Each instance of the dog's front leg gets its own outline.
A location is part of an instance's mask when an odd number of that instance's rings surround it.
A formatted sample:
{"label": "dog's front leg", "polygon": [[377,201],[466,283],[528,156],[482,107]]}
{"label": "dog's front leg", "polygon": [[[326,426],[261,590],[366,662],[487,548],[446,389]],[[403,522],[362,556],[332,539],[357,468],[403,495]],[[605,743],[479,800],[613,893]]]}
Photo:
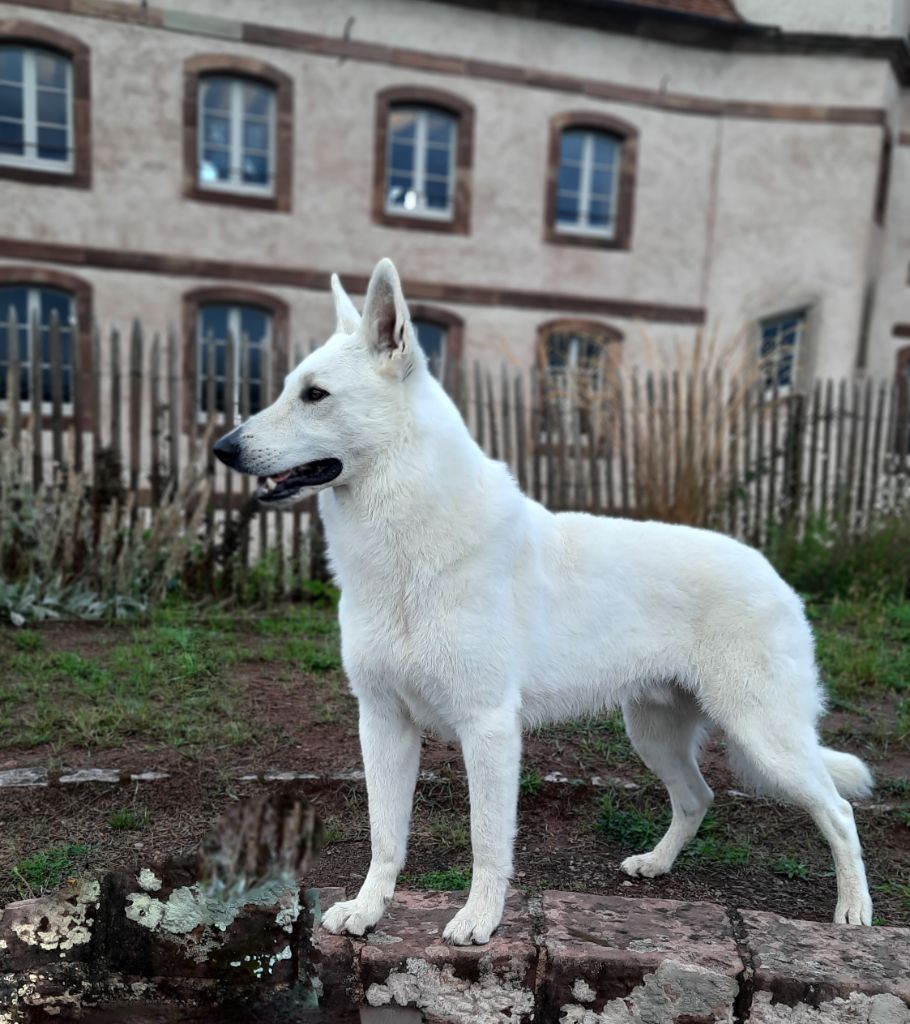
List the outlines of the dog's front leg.
{"label": "dog's front leg", "polygon": [[372,855],[368,872],[356,899],[334,904],[323,918],[323,926],[330,931],[360,935],[377,923],[393,897],[397,877],[404,864],[411,809],[419,766],[420,734],[413,722],[394,704],[360,699],[360,736],[368,794]]}
{"label": "dog's front leg", "polygon": [[469,784],[473,865],[472,881],[467,903],[446,926],[443,937],[459,945],[486,943],[501,920],[508,883],[512,873],[512,855],[516,824],[521,742],[520,723],[516,711],[496,708],[474,720],[459,732]]}

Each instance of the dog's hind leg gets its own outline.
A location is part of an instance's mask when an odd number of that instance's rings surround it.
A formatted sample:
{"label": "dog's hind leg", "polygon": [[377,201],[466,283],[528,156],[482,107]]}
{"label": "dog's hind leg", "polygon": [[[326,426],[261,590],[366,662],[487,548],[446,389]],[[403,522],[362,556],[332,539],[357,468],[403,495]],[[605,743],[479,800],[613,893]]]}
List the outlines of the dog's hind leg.
{"label": "dog's hind leg", "polygon": [[628,857],[621,863],[622,871],[632,876],[654,877],[668,872],[682,848],[694,837],[713,799],[713,793],[703,778],[698,765],[699,746],[704,732],[702,712],[692,697],[679,690],[670,690],[667,702],[644,699],[622,705],[627,731],[633,746],[649,769],[659,777],[668,790],[672,809],[672,820],[667,832],[650,852]]}
{"label": "dog's hind leg", "polygon": [[810,814],[831,848],[836,872],[838,896],[834,922],[870,925],[872,917],[872,906],[863,861],[861,848],[850,803],[840,795],[825,759],[829,754],[821,747],[813,724],[805,721],[786,707],[755,709],[746,719],[740,711],[730,723],[720,723],[727,735],[728,746],[734,765],[758,791],[804,809]]}

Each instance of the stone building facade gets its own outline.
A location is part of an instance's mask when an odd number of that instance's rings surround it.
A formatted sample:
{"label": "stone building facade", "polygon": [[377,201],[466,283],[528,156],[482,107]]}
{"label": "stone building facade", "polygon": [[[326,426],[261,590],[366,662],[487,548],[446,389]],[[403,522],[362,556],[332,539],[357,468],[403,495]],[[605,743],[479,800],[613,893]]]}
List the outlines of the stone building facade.
{"label": "stone building facade", "polygon": [[564,4],[413,0],[271,0],[253,5],[237,0],[23,0],[0,4],[0,305],[46,320],[52,309],[79,322],[71,339],[87,357],[88,324],[142,320],[147,330],[180,327],[189,403],[210,371],[198,349],[199,334],[247,333],[253,382],[268,347],[322,340],[333,328],[328,275],[337,270],[355,298],[362,297],[373,262],[388,254],[398,263],[424,345],[447,362],[477,358],[519,367],[581,363],[606,350],[622,364],[666,360],[692,346],[697,333],[763,355],[783,385],[863,371],[880,377],[910,364],[910,110],[907,0],[815,0],[793,4],[775,0],[567,0]]}

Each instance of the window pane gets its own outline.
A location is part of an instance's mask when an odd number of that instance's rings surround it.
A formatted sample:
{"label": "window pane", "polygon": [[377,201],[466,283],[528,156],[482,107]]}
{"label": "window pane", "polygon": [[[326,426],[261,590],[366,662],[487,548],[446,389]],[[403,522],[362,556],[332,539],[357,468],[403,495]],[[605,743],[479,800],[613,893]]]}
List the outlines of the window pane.
{"label": "window pane", "polygon": [[557,205],[556,214],[558,222],[569,223],[576,223],[578,220],[578,200],[577,196],[570,194],[559,194],[557,197]]}
{"label": "window pane", "polygon": [[0,80],[8,82],[21,82],[23,78],[23,52],[22,48],[0,47]]}
{"label": "window pane", "polygon": [[431,112],[428,116],[427,136],[429,144],[440,143],[450,146],[454,135],[455,119],[450,115],[441,113]]}
{"label": "window pane", "polygon": [[249,389],[250,401],[250,409],[251,413],[257,412],[263,408],[262,397],[262,389],[260,384],[251,381]]}
{"label": "window pane", "polygon": [[412,179],[409,177],[396,176],[390,177],[388,196],[388,202],[393,205],[405,206],[408,195],[414,196]]}
{"label": "window pane", "polygon": [[271,101],[274,91],[271,87],[263,85],[246,83],[243,87],[243,105],[245,114],[262,116],[269,114],[271,109]]}
{"label": "window pane", "polygon": [[257,307],[245,306],[240,308],[240,315],[241,333],[246,335],[253,343],[262,342],[268,335],[271,316],[268,312]]}
{"label": "window pane", "polygon": [[14,309],[18,322],[23,325],[27,320],[27,288],[19,286],[0,288],[0,323],[6,323],[10,306]]}
{"label": "window pane", "polygon": [[430,147],[427,152],[426,159],[426,170],[429,175],[448,176],[450,159],[450,150],[434,147]]}
{"label": "window pane", "polygon": [[66,160],[68,156],[68,138],[66,129],[39,127],[38,132],[38,154],[40,158],[55,160]]}
{"label": "window pane", "polygon": [[593,160],[596,165],[611,165],[615,162],[618,146],[618,142],[614,137],[601,133],[591,133],[593,138]]}
{"label": "window pane", "polygon": [[412,321],[416,332],[419,345],[431,362],[440,360],[443,356],[447,329],[442,325],[426,320],[416,319]]}
{"label": "window pane", "polygon": [[588,223],[593,227],[605,228],[609,226],[610,220],[610,204],[601,200],[591,199],[589,207]]}
{"label": "window pane", "polygon": [[590,190],[592,194],[602,198],[610,198],[612,195],[613,183],[613,175],[612,171],[599,169],[595,168],[592,173]]}
{"label": "window pane", "polygon": [[23,116],[23,88],[13,85],[0,85],[0,118],[6,118],[21,119]]}
{"label": "window pane", "polygon": [[8,121],[0,121],[0,153],[6,153],[20,155],[24,154],[24,139],[22,122]]}
{"label": "window pane", "polygon": [[407,144],[401,144],[396,142],[391,146],[390,155],[390,167],[392,171],[400,174],[405,173],[410,177],[413,170],[414,156],[414,146]]}
{"label": "window pane", "polygon": [[426,202],[428,207],[432,209],[445,209],[448,205],[448,188],[447,181],[443,180],[428,180],[426,184]]}
{"label": "window pane", "polygon": [[64,89],[67,84],[67,72],[68,59],[47,52],[43,52],[36,55],[36,67],[37,83],[39,87],[44,86],[53,87],[57,89]]}
{"label": "window pane", "polygon": [[261,155],[249,154],[244,156],[243,161],[243,181],[252,184],[259,184],[264,185],[269,183],[269,176],[268,157]]}
{"label": "window pane", "polygon": [[561,192],[578,192],[580,189],[580,165],[568,164],[564,164],[559,167],[558,183],[558,187]]}
{"label": "window pane", "polygon": [[408,110],[393,110],[390,115],[390,136],[395,140],[403,139],[414,140],[416,131],[416,112]]}
{"label": "window pane", "polygon": [[217,115],[208,114],[204,117],[203,124],[203,136],[204,142],[224,146],[229,145],[230,141],[230,122],[228,118]]}
{"label": "window pane", "polygon": [[202,87],[203,106],[206,112],[227,112],[230,108],[230,84],[228,80],[221,78],[211,78],[203,80]]}
{"label": "window pane", "polygon": [[249,376],[251,388],[255,381],[258,389],[258,384],[262,379],[263,374],[262,359],[262,346],[259,344],[251,344],[249,348]]}
{"label": "window pane", "polygon": [[72,297],[67,293],[52,289],[42,289],[40,295],[41,324],[50,324],[52,313],[57,312],[59,324],[68,324],[71,318],[72,308]]}
{"label": "window pane", "polygon": [[65,93],[39,89],[37,95],[37,114],[39,122],[57,125],[65,125],[67,121],[67,97]]}
{"label": "window pane", "polygon": [[203,183],[228,179],[230,172],[229,150],[207,147],[204,152],[203,160],[200,166],[200,179]]}
{"label": "window pane", "polygon": [[229,306],[224,304],[209,304],[202,307],[200,318],[201,337],[206,340],[210,335],[216,338],[226,338],[228,330],[228,322]]}
{"label": "window pane", "polygon": [[266,122],[254,121],[244,121],[243,143],[245,148],[264,151],[268,151],[269,145],[269,127]]}
{"label": "window pane", "polygon": [[567,130],[562,133],[561,146],[561,157],[563,161],[569,160],[576,161],[580,161],[582,156],[583,138],[586,133],[578,130]]}

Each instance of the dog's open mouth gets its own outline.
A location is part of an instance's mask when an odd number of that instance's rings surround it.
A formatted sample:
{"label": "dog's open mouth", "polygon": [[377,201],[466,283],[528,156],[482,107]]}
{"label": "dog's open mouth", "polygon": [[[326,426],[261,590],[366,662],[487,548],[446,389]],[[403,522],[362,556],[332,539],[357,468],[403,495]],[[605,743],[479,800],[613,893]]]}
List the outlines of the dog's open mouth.
{"label": "dog's open mouth", "polygon": [[332,458],[313,461],[274,475],[258,477],[257,498],[262,502],[273,502],[290,498],[303,488],[318,486],[331,482],[341,473],[343,466],[340,460]]}

